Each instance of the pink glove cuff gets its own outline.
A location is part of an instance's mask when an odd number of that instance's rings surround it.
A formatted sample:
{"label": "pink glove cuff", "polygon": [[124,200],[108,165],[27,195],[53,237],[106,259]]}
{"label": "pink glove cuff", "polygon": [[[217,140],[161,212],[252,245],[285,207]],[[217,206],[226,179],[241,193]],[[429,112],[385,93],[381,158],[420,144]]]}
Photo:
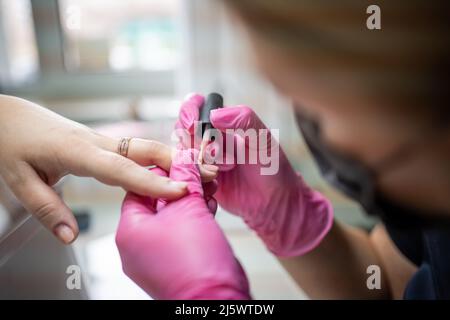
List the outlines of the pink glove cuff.
{"label": "pink glove cuff", "polygon": [[284,257],[300,256],[305,254],[317,247],[330,230],[333,223],[333,209],[329,200],[325,198],[322,194],[312,189],[305,184],[301,176],[298,177],[299,186],[295,195],[287,195],[286,199],[283,199],[276,204],[280,208],[277,210],[269,210],[275,212],[270,216],[265,216],[263,220],[246,222],[260,237],[265,243],[269,250],[277,256]]}

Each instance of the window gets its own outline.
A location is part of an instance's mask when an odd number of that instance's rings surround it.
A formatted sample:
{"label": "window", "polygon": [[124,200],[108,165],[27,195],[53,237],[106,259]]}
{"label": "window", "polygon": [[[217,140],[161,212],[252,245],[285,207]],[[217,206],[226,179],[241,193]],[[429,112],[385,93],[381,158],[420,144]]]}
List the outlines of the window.
{"label": "window", "polygon": [[63,32],[64,54],[64,61],[66,68],[70,71],[87,71],[91,72],[108,71],[142,71],[171,70],[175,69],[179,60],[179,27],[177,23],[177,15],[180,4],[178,0],[134,0],[120,1],[98,0],[59,0],[60,18]]}
{"label": "window", "polygon": [[0,25],[1,39],[3,44],[1,49],[2,51],[2,81],[4,82],[17,84],[26,81],[36,73],[39,67],[38,62],[38,56],[34,34],[33,22],[32,18],[30,0],[18,0],[12,1],[4,0],[0,0]]}
{"label": "window", "polygon": [[[1,7],[0,32],[0,86],[5,93],[27,97],[60,98],[94,98],[105,96],[173,95],[176,89],[176,76],[180,70],[180,61],[186,50],[181,49],[181,30],[185,20],[179,16],[187,10],[180,10],[187,3],[182,0],[94,0],[0,0]],[[32,73],[37,75],[29,81],[23,82],[12,81],[12,77],[27,77]]]}
{"label": "window", "polygon": [[[16,0],[0,0],[0,3],[7,3],[9,8],[2,8],[0,26],[0,86],[5,93],[26,97],[68,99],[109,97],[118,96],[173,95],[177,92],[185,93],[191,90],[210,90],[212,79],[217,83],[217,70],[219,61],[220,25],[221,10],[215,1],[191,0]],[[35,39],[23,41],[22,45],[29,46],[29,55],[28,70],[38,70],[29,82],[12,83],[3,77],[4,70],[10,66],[6,52],[18,39],[15,35],[7,37],[6,31],[1,26],[7,19],[3,16],[8,16],[11,21],[15,21],[13,29],[17,30],[26,25],[30,26],[29,36]],[[27,13],[26,21],[15,18],[9,6],[21,6],[15,3],[21,3]],[[9,72],[19,77],[32,71],[19,71],[27,66],[19,55],[13,54],[18,58],[17,68]],[[217,15],[203,14],[216,11]]]}

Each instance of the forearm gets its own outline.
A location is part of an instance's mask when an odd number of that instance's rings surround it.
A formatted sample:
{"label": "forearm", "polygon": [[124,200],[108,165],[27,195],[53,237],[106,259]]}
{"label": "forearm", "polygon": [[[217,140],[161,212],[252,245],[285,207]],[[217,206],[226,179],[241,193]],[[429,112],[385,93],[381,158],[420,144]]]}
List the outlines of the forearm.
{"label": "forearm", "polygon": [[310,252],[302,256],[286,258],[279,258],[280,262],[309,297],[315,299],[343,299],[347,298],[362,299],[386,299],[390,298],[388,287],[385,282],[387,278],[381,275],[381,290],[368,290],[367,285],[367,279],[370,275],[366,273],[368,265],[378,265],[383,270],[381,264],[368,233],[362,230],[353,227],[347,226],[335,221],[333,226],[320,245]]}

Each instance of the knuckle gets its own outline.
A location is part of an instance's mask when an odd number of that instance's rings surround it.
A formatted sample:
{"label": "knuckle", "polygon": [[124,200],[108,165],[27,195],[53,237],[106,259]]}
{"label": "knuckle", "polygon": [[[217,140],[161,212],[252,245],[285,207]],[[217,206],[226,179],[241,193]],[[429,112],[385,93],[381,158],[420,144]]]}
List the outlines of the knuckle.
{"label": "knuckle", "polygon": [[51,151],[56,155],[65,158],[70,158],[75,152],[75,154],[79,153],[86,143],[83,136],[78,128],[68,128],[64,135],[60,136],[56,143],[53,143],[52,146],[53,150]]}
{"label": "knuckle", "polygon": [[132,168],[134,163],[130,160],[124,157],[117,154],[104,151],[100,150],[97,150],[96,156],[98,161],[98,164],[108,168],[110,168],[114,169],[114,171],[122,173]]}
{"label": "knuckle", "polygon": [[13,170],[7,170],[4,175],[4,177],[3,177],[5,181],[12,190],[15,190],[21,187],[26,184],[27,180],[26,176],[25,176],[19,172],[21,171]]}
{"label": "knuckle", "polygon": [[153,158],[157,156],[161,153],[163,146],[162,148],[162,144],[156,141],[152,140],[147,140],[147,144],[148,154],[149,157]]}
{"label": "knuckle", "polygon": [[86,164],[89,158],[84,155],[92,155],[97,154],[97,149],[90,144],[78,138],[71,139],[73,140],[68,140],[68,145],[71,147],[66,147],[61,151],[60,156],[55,158],[58,162],[57,165],[61,168],[69,167],[73,174],[79,175],[83,175]]}
{"label": "knuckle", "polygon": [[154,162],[155,164],[160,165],[164,167],[164,169],[170,169],[163,166],[165,165],[168,166],[171,160],[172,156],[172,149],[168,146],[160,142],[154,141],[153,140],[150,144],[149,153],[150,160]]}
{"label": "knuckle", "polygon": [[111,159],[111,163],[118,172],[126,172],[134,168],[134,163],[130,160],[121,156],[117,155],[118,156],[114,155]]}
{"label": "knuckle", "polygon": [[152,176],[149,175],[150,180],[149,178],[150,183],[147,183],[140,186],[137,186],[137,192],[142,195],[153,197],[157,197],[160,196],[163,190],[164,186],[165,183],[163,182],[162,178],[154,174],[150,175]]}
{"label": "knuckle", "polygon": [[55,218],[55,216],[57,213],[57,205],[51,202],[46,202],[44,203],[39,205],[32,211],[34,211],[34,215],[38,218],[38,220],[45,224],[45,223],[50,221],[50,220]]}
{"label": "knuckle", "polygon": [[250,118],[255,116],[255,113],[253,109],[247,106],[240,106],[242,115],[246,118]]}

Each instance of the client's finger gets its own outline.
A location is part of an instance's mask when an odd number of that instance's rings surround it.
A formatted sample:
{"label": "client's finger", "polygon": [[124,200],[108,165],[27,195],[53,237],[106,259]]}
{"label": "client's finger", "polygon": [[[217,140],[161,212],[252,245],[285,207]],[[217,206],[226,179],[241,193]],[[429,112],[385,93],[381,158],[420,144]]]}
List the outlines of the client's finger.
{"label": "client's finger", "polygon": [[[127,157],[142,166],[148,166],[155,165],[167,171],[170,170],[172,159],[176,150],[176,149],[157,141],[137,138],[133,138],[129,140]],[[117,153],[120,141],[119,139],[101,136],[95,144],[99,147],[110,152]],[[209,182],[216,178],[218,173],[218,166],[205,164],[199,166],[199,170],[203,182]]]}
{"label": "client's finger", "polygon": [[[156,165],[166,170],[170,169],[172,155],[173,151],[171,147],[155,140],[149,140],[138,138],[129,138],[126,157],[132,160],[142,166]],[[114,153],[118,153],[121,140],[116,138],[113,138],[97,134],[94,143],[96,146],[104,150]]]}
{"label": "client's finger", "polygon": [[127,157],[137,163],[143,166],[155,165],[167,171],[170,169],[171,163],[172,153],[175,151],[170,147],[162,143],[152,140],[147,140],[136,138],[134,138],[129,141],[129,147]]}
{"label": "client's finger", "polygon": [[145,168],[140,166],[131,160],[117,154],[96,148],[91,148],[86,154],[81,155],[72,161],[73,168],[71,172],[77,175],[84,176],[90,176],[106,184],[124,187],[126,191],[131,191],[140,195],[150,196],[156,198],[177,199],[184,195],[187,191],[187,184],[184,182],[176,182],[166,177],[162,177],[151,172]]}
{"label": "client's finger", "polygon": [[38,174],[28,165],[24,164],[19,169],[14,179],[9,179],[5,181],[27,210],[31,213],[47,228],[52,231],[61,242],[68,244],[74,241],[78,234],[78,225],[71,211],[58,195],[55,190],[42,181]]}

